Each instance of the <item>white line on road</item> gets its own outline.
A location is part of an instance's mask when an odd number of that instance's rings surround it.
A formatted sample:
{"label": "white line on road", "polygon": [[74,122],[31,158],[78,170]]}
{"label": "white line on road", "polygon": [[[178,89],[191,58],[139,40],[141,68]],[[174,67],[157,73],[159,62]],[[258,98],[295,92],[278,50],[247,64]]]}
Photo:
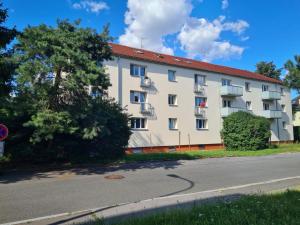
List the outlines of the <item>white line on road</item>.
{"label": "white line on road", "polygon": [[[171,198],[175,198],[194,195],[200,194],[204,194],[218,192],[226,191],[230,190],[234,190],[248,187],[260,185],[269,184],[284,181],[296,179],[300,179],[300,176],[296,176],[292,177],[289,177],[277,179],[274,179],[267,181],[252,183],[241,185],[234,186],[230,187],[221,188],[210,190],[203,191],[184,194],[166,196],[164,197],[156,197],[151,199],[143,200],[134,203],[140,203],[154,200]],[[92,213],[106,208],[110,208],[119,206],[123,206],[127,204],[130,204],[130,202],[126,203],[122,203],[110,206],[103,207],[99,208],[90,209],[66,213],[56,214],[47,216],[24,220],[7,223],[0,224],[1,225],[13,225],[22,224],[40,221],[42,220],[51,219],[64,216],[69,216],[71,215],[85,213],[90,212]]]}

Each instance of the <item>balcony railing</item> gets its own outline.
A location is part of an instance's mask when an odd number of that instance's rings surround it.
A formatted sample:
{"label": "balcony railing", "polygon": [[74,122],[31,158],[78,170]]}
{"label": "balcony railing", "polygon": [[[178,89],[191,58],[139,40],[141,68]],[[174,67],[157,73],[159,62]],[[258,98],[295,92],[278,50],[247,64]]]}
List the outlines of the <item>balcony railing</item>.
{"label": "balcony railing", "polygon": [[206,111],[203,107],[195,106],[195,115],[203,118],[206,118]]}
{"label": "balcony railing", "polygon": [[203,86],[204,85],[196,84],[194,86],[194,92],[201,95],[205,95],[205,90]]}
{"label": "balcony railing", "polygon": [[146,77],[141,77],[141,84],[140,82],[141,87],[150,87],[151,85],[151,79],[147,77],[145,78]]}
{"label": "balcony railing", "polygon": [[226,117],[230,115],[232,113],[242,111],[247,111],[245,112],[249,111],[245,108],[228,107],[223,107],[222,109],[221,107],[221,115],[222,117]]}
{"label": "balcony railing", "polygon": [[221,92],[220,90],[221,96],[230,96],[235,97],[244,95],[243,94],[243,88],[239,86],[227,85],[223,86],[221,86]]}
{"label": "balcony railing", "polygon": [[281,98],[281,93],[276,91],[263,91],[262,94],[262,99],[265,100],[280,100]]}
{"label": "balcony railing", "polygon": [[263,110],[262,115],[264,117],[272,119],[275,118],[281,118],[282,116],[282,111],[280,110]]}
{"label": "balcony railing", "polygon": [[146,114],[150,114],[152,110],[152,108],[151,104],[147,103],[140,103],[140,112]]}

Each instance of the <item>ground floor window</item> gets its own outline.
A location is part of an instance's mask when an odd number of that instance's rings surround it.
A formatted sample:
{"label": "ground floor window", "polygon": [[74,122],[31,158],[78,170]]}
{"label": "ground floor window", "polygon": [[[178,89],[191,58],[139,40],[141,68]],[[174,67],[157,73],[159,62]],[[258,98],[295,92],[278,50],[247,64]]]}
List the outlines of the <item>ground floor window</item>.
{"label": "ground floor window", "polygon": [[207,127],[207,120],[203,119],[196,119],[196,128],[199,129],[206,129]]}
{"label": "ground floor window", "polygon": [[132,129],[146,129],[146,124],[147,122],[145,118],[131,118],[131,124],[130,124]]}

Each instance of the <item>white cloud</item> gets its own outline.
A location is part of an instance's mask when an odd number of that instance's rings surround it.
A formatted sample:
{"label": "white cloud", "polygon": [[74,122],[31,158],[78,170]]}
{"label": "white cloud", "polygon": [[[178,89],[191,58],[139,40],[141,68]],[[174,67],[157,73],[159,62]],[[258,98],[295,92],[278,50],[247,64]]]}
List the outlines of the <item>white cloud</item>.
{"label": "white cloud", "polygon": [[240,37],[240,40],[250,38],[243,34],[249,25],[245,20],[230,21],[226,21],[225,16],[220,16],[213,21],[209,21],[204,18],[199,18],[191,17],[191,12],[193,7],[190,0],[178,0],[174,1],[166,0],[128,0],[127,6],[128,8],[125,14],[125,22],[126,26],[124,34],[119,37],[119,43],[137,48],[141,47],[141,39],[143,48],[172,55],[176,46],[165,46],[166,38],[170,35],[177,37],[177,44],[179,43],[182,50],[186,53],[188,57],[195,58],[199,58],[206,61],[211,61],[215,59],[220,59],[234,57],[242,55],[244,48],[240,46],[232,44],[230,41],[222,40],[221,35],[225,32],[230,32]]}
{"label": "white cloud", "polygon": [[127,27],[124,34],[119,37],[119,42],[122,44],[134,47],[141,47],[141,39],[143,39],[143,48],[170,54],[174,54],[172,48],[169,48],[164,45],[164,36],[177,33],[181,28],[189,16],[192,9],[192,6],[189,0],[179,0],[175,1],[165,0],[129,0],[127,5],[128,9],[125,15],[125,23]]}
{"label": "white cloud", "polygon": [[72,7],[75,9],[82,9],[87,11],[88,12],[96,13],[97,15],[100,11],[104,10],[109,9],[108,5],[105,2],[101,1],[86,0],[82,0],[82,1],[75,3],[72,4]]}
{"label": "white cloud", "polygon": [[244,31],[249,25],[247,22],[240,20],[236,22],[225,22],[225,16],[220,16],[220,17],[211,22],[203,18],[190,18],[185,24],[178,35],[178,39],[181,45],[182,50],[187,51],[188,56],[192,58],[199,57],[205,61],[211,61],[215,59],[230,58],[228,57],[240,56],[243,52],[245,48],[235,45],[231,44],[229,41],[221,40],[220,34],[225,31],[230,31],[235,33],[239,35],[243,33]]}
{"label": "white cloud", "polygon": [[229,5],[229,1],[227,0],[222,0],[222,8],[223,10],[227,9]]}

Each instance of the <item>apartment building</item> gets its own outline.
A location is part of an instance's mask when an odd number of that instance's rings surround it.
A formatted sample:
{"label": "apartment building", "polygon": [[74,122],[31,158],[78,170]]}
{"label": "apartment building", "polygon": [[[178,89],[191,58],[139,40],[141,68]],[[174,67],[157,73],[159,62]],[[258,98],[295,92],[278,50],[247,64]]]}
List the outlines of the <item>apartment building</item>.
{"label": "apartment building", "polygon": [[113,60],[104,63],[111,80],[112,85],[109,89],[109,95],[117,100],[122,107],[126,108],[132,116],[130,124],[133,133],[130,139],[128,149],[133,152],[163,152],[167,151],[213,149],[222,147],[222,141],[220,135],[224,118],[234,112],[245,111],[268,118],[271,122],[272,141],[293,141],[292,111],[290,95],[290,90],[283,86],[280,81],[247,71],[198,61],[129,47],[115,44],[110,44],[114,56]]}

